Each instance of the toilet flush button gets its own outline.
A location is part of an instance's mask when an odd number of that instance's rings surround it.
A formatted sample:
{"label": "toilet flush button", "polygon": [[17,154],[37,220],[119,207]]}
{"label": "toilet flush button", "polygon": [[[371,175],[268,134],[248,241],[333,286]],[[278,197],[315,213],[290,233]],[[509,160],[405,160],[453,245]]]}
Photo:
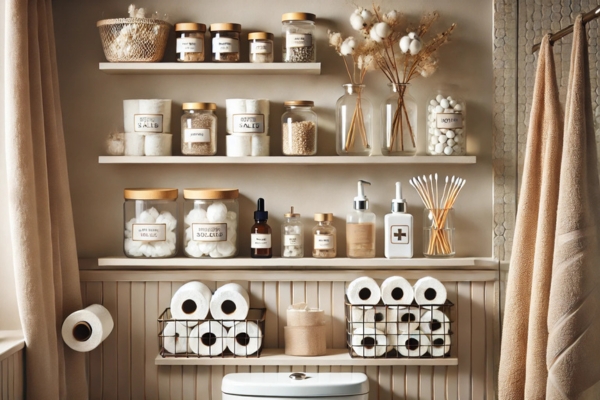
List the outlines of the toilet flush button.
{"label": "toilet flush button", "polygon": [[303,380],[307,378],[307,376],[305,373],[301,373],[297,372],[289,375],[289,378],[293,380]]}

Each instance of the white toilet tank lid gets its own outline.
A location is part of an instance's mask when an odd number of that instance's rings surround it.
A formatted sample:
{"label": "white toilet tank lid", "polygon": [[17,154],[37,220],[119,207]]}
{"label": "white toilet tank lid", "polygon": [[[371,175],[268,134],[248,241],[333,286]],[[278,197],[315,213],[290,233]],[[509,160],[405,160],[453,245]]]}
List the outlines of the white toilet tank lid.
{"label": "white toilet tank lid", "polygon": [[222,392],[230,395],[249,396],[276,397],[323,397],[346,396],[365,394],[369,393],[369,385],[367,376],[363,373],[303,373],[304,377],[296,375],[297,380],[290,378],[291,373],[234,373],[224,376],[222,383]]}

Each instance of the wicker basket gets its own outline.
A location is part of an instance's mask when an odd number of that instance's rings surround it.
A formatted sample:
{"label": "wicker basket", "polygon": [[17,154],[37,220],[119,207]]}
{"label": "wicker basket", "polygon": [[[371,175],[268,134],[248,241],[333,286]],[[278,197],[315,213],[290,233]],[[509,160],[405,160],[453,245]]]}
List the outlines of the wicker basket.
{"label": "wicker basket", "polygon": [[157,62],[162,60],[168,40],[171,25],[164,21],[156,19],[140,18],[119,18],[117,19],[111,19],[101,20],[97,22],[105,56],[109,62]]}

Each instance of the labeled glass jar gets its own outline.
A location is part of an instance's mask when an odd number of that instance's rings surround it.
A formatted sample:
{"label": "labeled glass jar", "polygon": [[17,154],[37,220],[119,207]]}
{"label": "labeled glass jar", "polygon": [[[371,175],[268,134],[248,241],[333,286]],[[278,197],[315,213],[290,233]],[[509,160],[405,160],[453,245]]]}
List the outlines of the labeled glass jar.
{"label": "labeled glass jar", "polygon": [[373,110],[371,102],[362,94],[366,85],[346,84],[342,86],[344,87],[345,94],[338,99],[336,105],[336,150],[338,155],[343,156],[369,156],[373,148],[372,136],[373,124]]}
{"label": "labeled glass jar", "polygon": [[300,219],[300,214],[294,212],[294,207],[292,207],[289,213],[284,214],[284,223],[282,224],[281,231],[282,236],[281,241],[282,248],[281,253],[283,258],[300,258],[304,256],[303,233],[303,225]]}
{"label": "labeled glass jar", "polygon": [[316,18],[315,14],[299,12],[293,12],[291,13],[286,13],[282,15],[283,59],[284,62],[298,63],[307,63],[316,62],[316,42],[314,37],[315,29],[315,22]]}
{"label": "labeled glass jar", "polygon": [[239,205],[238,201],[239,193],[238,189],[213,189],[192,188],[183,190],[184,202],[184,252],[189,257],[199,258],[203,257],[214,258],[222,258],[235,257],[238,253],[238,239]]}
{"label": "labeled glass jar", "polygon": [[175,26],[176,38],[176,45],[177,61],[182,62],[201,62],[205,60],[204,42],[206,29],[206,25],[198,23],[187,22],[189,23],[177,23]]}
{"label": "labeled glass jar", "polygon": [[131,188],[124,190],[124,252],[127,257],[138,258],[166,258],[175,256],[177,252],[177,226],[178,206],[176,201],[178,196],[178,190],[170,188]]}
{"label": "labeled glass jar", "polygon": [[336,228],[330,224],[333,220],[333,214],[329,213],[319,213],[314,215],[314,220],[318,223],[312,230],[314,242],[313,243],[313,250],[312,255],[316,258],[332,258],[336,257],[337,251],[337,235]]}
{"label": "labeled glass jar", "polygon": [[216,23],[210,25],[210,28],[212,40],[212,62],[236,62],[240,60],[240,41],[241,25],[234,23]]}
{"label": "labeled glass jar", "polygon": [[217,148],[217,141],[216,137],[217,127],[217,117],[214,113],[217,107],[215,103],[183,103],[182,108],[184,113],[181,118],[181,150],[183,155],[212,155],[216,154]]}
{"label": "labeled glass jar", "polygon": [[452,156],[466,155],[466,106],[464,101],[440,91],[437,96],[429,101],[427,108],[427,121],[428,125],[427,150],[427,155]]}
{"label": "labeled glass jar", "polygon": [[274,34],[267,32],[253,32],[248,34],[249,50],[249,61],[252,63],[272,63],[274,60],[273,46]]}
{"label": "labeled glass jar", "polygon": [[454,208],[449,208],[429,209],[425,208],[423,216],[423,252],[425,257],[432,258],[449,258],[455,256],[454,235],[455,228],[454,223]]}
{"label": "labeled glass jar", "polygon": [[286,101],[284,104],[286,110],[282,116],[282,149],[284,155],[314,155],[317,151],[317,114],[313,111],[314,101],[298,100],[293,101]]}

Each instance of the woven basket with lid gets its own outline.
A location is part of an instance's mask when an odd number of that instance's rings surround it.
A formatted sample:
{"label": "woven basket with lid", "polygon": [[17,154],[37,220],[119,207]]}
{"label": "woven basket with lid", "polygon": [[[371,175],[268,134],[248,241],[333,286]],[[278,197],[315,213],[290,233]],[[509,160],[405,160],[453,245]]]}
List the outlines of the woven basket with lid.
{"label": "woven basket with lid", "polygon": [[97,22],[105,56],[109,62],[157,62],[162,60],[168,40],[171,25],[163,20],[144,18],[119,18],[101,20]]}

